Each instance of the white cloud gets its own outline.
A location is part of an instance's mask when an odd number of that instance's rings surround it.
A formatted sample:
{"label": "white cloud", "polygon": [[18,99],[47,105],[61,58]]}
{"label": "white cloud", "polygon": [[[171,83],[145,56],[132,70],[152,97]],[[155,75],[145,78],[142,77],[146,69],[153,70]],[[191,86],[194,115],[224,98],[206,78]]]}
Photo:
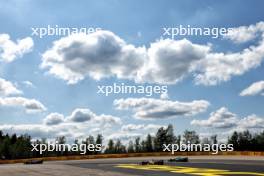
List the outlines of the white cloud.
{"label": "white cloud", "polygon": [[216,85],[222,82],[228,81],[234,76],[238,76],[243,74],[253,68],[255,68],[260,65],[263,60],[264,54],[264,41],[262,44],[256,47],[252,46],[246,49],[239,53],[232,53],[228,54],[222,53],[211,53],[207,55],[205,59],[200,60],[193,68],[195,75],[195,80],[196,84],[211,85]]}
{"label": "white cloud", "polygon": [[193,75],[195,79],[195,84],[214,85],[230,80],[234,76],[241,75],[250,70],[258,66],[262,63],[264,56],[264,42],[263,35],[264,23],[261,22],[249,27],[234,28],[233,32],[225,37],[235,42],[243,42],[257,38],[261,38],[257,45],[248,47],[239,52],[227,53],[213,52],[210,44],[205,45],[192,43],[186,39],[178,40],[173,40],[169,39],[161,40],[151,43],[149,48],[141,47],[137,47],[127,44],[120,38],[111,32],[107,31],[99,31],[88,35],[82,34],[78,34],[65,37],[53,43],[53,46],[42,55],[42,68],[47,68],[49,73],[67,81],[69,84],[74,84],[88,76],[97,80],[108,77],[114,76],[118,78],[131,79],[137,82],[143,82],[163,84],[174,84],[181,80],[188,75]]}
{"label": "white cloud", "polygon": [[[211,85],[216,85],[222,82],[228,81],[234,76],[238,76],[243,74],[251,69],[258,67],[263,62],[264,56],[264,22],[260,22],[255,25],[251,25],[248,27],[242,27],[234,28],[233,32],[225,37],[232,41],[242,43],[251,40],[255,38],[261,38],[257,45],[248,47],[243,50],[239,52],[229,53],[215,53],[211,52],[207,53],[205,58],[200,60],[192,69],[195,74],[195,80],[196,84]],[[258,32],[262,35],[257,35]]]}
{"label": "white cloud", "polygon": [[228,128],[236,126],[236,124],[238,120],[237,115],[230,112],[229,111],[227,108],[223,107],[219,109],[215,112],[212,112],[207,120],[193,120],[191,121],[191,125],[201,126],[203,127],[220,128]]}
{"label": "white cloud", "polygon": [[127,44],[120,38],[111,32],[107,31],[99,31],[88,35],[82,34],[77,34],[65,37],[53,43],[52,48],[46,51],[42,56],[41,68],[47,68],[49,73],[68,82],[70,84],[74,84],[88,76],[96,80],[112,76],[116,76],[118,78],[131,79],[137,82],[144,82],[164,84],[172,84],[178,82],[188,74],[191,67],[196,61],[204,58],[207,53],[210,49],[210,47],[206,45],[200,45],[194,44],[187,40],[186,39],[177,41],[171,40],[169,39],[157,41],[151,44],[149,49],[142,47],[137,47]]}
{"label": "white cloud", "polygon": [[144,128],[146,126],[142,124],[136,125],[138,124],[126,124],[128,125],[123,125],[121,129],[123,131],[131,131],[140,130]]}
{"label": "white cloud", "polygon": [[34,139],[43,139],[41,138],[50,139],[54,139],[59,136],[65,136],[69,139],[70,139],[74,138],[76,134],[75,131],[76,130],[74,126],[65,125],[63,126],[56,126],[56,128],[53,127],[55,126],[48,126],[40,124],[3,124],[5,125],[0,125],[0,130],[4,132],[5,133],[13,134],[15,133],[18,135],[28,134],[29,135]]}
{"label": "white cloud", "polygon": [[116,140],[119,139],[121,140],[123,144],[128,143],[129,140],[133,140],[138,137],[142,137],[142,134],[140,133],[122,132],[123,133],[118,132],[116,133],[112,133],[111,135],[107,136],[108,141],[110,139]]}
{"label": "white cloud", "polygon": [[114,117],[116,116],[101,114],[103,115],[98,115],[94,117],[94,121],[97,123],[104,125],[106,127],[108,127],[114,124],[120,124],[118,125],[122,124],[122,122],[120,118],[118,117]]}
{"label": "white cloud", "polygon": [[77,108],[72,112],[70,116],[66,117],[59,113],[51,113],[44,118],[42,124],[4,124],[0,125],[0,130],[6,133],[11,133],[11,134],[15,133],[19,135],[24,133],[31,135],[35,139],[39,139],[44,138],[53,139],[59,136],[65,136],[68,140],[72,141],[77,138],[80,139],[85,139],[89,135],[93,135],[102,134],[108,136],[116,131],[122,123],[120,118],[109,115],[97,115],[88,109],[81,108]]}
{"label": "white cloud", "polygon": [[126,124],[128,125],[124,125],[121,127],[121,131],[133,131],[144,130],[151,131],[156,130],[161,127],[165,127],[163,125],[149,124],[145,125],[147,124]]}
{"label": "white cloud", "polygon": [[263,95],[264,89],[264,81],[258,81],[260,82],[256,82],[252,84],[247,88],[243,90],[240,94],[240,96],[251,96],[260,94]]}
{"label": "white cloud", "polygon": [[22,91],[17,89],[15,85],[8,81],[4,79],[0,78],[0,96],[6,96],[13,95],[22,94]]}
{"label": "white cloud", "polygon": [[249,129],[263,129],[264,127],[264,118],[258,116],[254,114],[247,116],[243,118],[239,118],[238,115],[231,112],[227,109],[227,108],[223,107],[214,112],[211,113],[209,118],[205,120],[193,120],[191,121],[191,125],[203,127],[223,129],[229,128],[233,130],[231,131],[237,130],[241,131]]}
{"label": "white cloud", "polygon": [[76,123],[82,124],[87,123],[94,124],[94,128],[97,125],[105,127],[105,128],[110,127],[113,125],[118,125],[122,124],[121,118],[110,115],[106,115],[104,114],[98,115],[91,111],[90,109],[86,108],[75,108],[70,115],[66,117],[63,115],[59,113],[52,113],[43,119],[44,124],[49,125],[71,124]]}
{"label": "white cloud", "polygon": [[33,88],[36,86],[30,81],[24,81],[22,82],[25,86]]}
{"label": "white cloud", "polygon": [[255,25],[245,26],[241,26],[232,30],[228,32],[228,34],[224,36],[224,38],[229,39],[237,43],[244,43],[253,40],[259,35],[263,32],[264,32],[264,22],[260,22]]}
{"label": "white cloud", "polygon": [[89,76],[97,80],[107,77],[114,76],[121,78],[126,78],[130,79],[136,77],[137,71],[144,63],[145,48],[136,48],[132,45],[128,45],[119,37],[108,31],[99,31],[88,35],[82,34],[76,34],[65,37],[53,43],[53,47],[45,52],[42,56],[42,61],[41,68],[49,68],[49,73],[67,81],[69,84],[73,84],[83,79],[87,76]]}
{"label": "white cloud", "polygon": [[264,118],[258,116],[254,114],[249,116],[248,116],[244,118],[240,121],[238,126],[243,129],[258,128],[263,129],[264,127]]}
{"label": "white cloud", "polygon": [[144,65],[139,72],[138,76],[137,81],[142,82],[146,82],[164,84],[172,84],[176,83],[181,80],[190,73],[192,66],[198,61],[206,56],[210,49],[210,46],[194,44],[186,39],[175,41],[177,40],[173,40],[167,39],[165,40],[161,40],[151,44],[151,45],[147,52],[148,58]]}
{"label": "white cloud", "polygon": [[204,100],[197,100],[190,102],[182,102],[166,100],[157,99],[149,98],[129,98],[125,99],[115,99],[114,104],[118,110],[127,110],[131,109],[135,112],[134,116],[135,118],[146,119],[162,119],[175,117],[188,116],[192,116],[202,112],[206,111],[210,103]]}
{"label": "white cloud", "polygon": [[32,50],[34,44],[32,38],[28,37],[25,38],[20,40],[17,40],[17,42],[12,42],[14,41],[10,40],[10,36],[7,34],[0,34],[0,61],[9,62],[11,62],[29,52]]}
{"label": "white cloud", "polygon": [[40,102],[34,99],[29,99],[22,97],[6,97],[4,98],[0,98],[0,108],[1,106],[6,107],[23,107],[26,111],[28,113],[42,112],[46,110],[46,107]]}
{"label": "white cloud", "polygon": [[87,109],[85,109],[77,108],[77,110],[76,108],[68,118],[67,116],[67,119],[73,122],[82,122],[89,121],[96,116],[91,110]]}
{"label": "white cloud", "polygon": [[63,122],[64,122],[64,116],[62,114],[56,113],[52,113],[48,115],[47,116],[43,121],[44,121],[44,124],[49,125],[57,125]]}
{"label": "white cloud", "polygon": [[166,99],[164,100],[169,99],[169,96],[167,92],[165,93],[161,93],[160,95],[160,99]]}

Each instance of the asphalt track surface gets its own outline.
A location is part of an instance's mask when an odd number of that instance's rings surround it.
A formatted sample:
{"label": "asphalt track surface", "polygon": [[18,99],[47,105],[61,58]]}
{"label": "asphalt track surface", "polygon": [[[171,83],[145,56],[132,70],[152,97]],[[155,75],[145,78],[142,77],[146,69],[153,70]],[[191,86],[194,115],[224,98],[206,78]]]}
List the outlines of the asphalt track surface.
{"label": "asphalt track surface", "polygon": [[191,156],[189,163],[170,163],[166,162],[165,165],[138,165],[141,161],[154,159],[158,160],[162,159],[167,160],[172,157],[143,157],[127,158],[105,159],[76,160],[60,161],[47,161],[42,164],[26,165],[21,163],[15,164],[0,164],[0,176],[146,176],[183,176],[194,175],[207,176],[246,175],[264,176],[264,157],[240,156]]}
{"label": "asphalt track surface", "polygon": [[[119,173],[122,175],[134,175],[141,176],[145,175],[158,176],[180,176],[193,175],[210,176],[233,175],[239,175],[243,176],[248,175],[255,175],[264,176],[264,158],[258,158],[256,159],[245,156],[244,157],[226,158],[228,157],[218,158],[214,159],[214,157],[206,158],[207,157],[195,158],[190,158],[189,162],[179,162],[175,163],[165,162],[165,165],[158,166],[156,165],[147,165],[143,166],[138,164],[144,160],[148,160],[153,158],[142,158],[110,159],[100,159],[80,162],[76,161],[68,164],[76,167],[94,169]],[[156,158],[152,157],[157,160],[162,159],[168,160],[168,157],[163,158],[161,157]]]}

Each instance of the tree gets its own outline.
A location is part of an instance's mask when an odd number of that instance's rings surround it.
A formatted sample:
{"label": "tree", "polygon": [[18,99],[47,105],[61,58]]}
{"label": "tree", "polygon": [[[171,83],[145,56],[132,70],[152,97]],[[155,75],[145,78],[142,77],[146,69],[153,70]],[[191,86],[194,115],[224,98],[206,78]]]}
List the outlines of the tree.
{"label": "tree", "polygon": [[183,143],[187,144],[188,142],[192,144],[198,144],[200,143],[199,136],[200,135],[197,135],[195,131],[191,131],[185,130],[183,136]]}
{"label": "tree", "polygon": [[15,144],[17,142],[17,138],[16,134],[13,134],[11,137],[10,141],[11,145]]}
{"label": "tree", "polygon": [[140,153],[138,152],[142,152],[141,151],[140,139],[138,136],[135,140],[135,152]]}
{"label": "tree", "polygon": [[126,149],[124,145],[121,143],[120,139],[118,139],[115,145],[114,149],[114,153],[120,154],[121,153],[126,153]]}
{"label": "tree", "polygon": [[175,143],[179,145],[180,145],[181,141],[181,135],[178,135],[178,137],[176,137]]}
{"label": "tree", "polygon": [[253,151],[258,150],[258,147],[256,146],[262,145],[264,144],[257,143],[258,139],[257,139],[259,135],[255,135],[253,138],[253,135],[247,130],[248,131],[239,132],[239,133],[235,131],[236,132],[233,132],[232,136],[228,139],[228,143],[233,144],[234,150],[241,151],[251,150]]}
{"label": "tree", "polygon": [[74,151],[72,151],[72,154],[77,155],[81,152],[80,151],[79,148],[80,150],[80,145],[78,139],[75,139],[74,142],[75,145],[78,146],[78,150]]}
{"label": "tree", "polygon": [[165,127],[160,127],[162,128],[159,128],[156,134],[155,140],[154,141],[154,145],[155,151],[159,152],[163,151],[163,144],[166,144],[167,140],[167,135],[166,137],[167,131],[167,130],[163,128]]}
{"label": "tree", "polygon": [[[100,134],[98,134],[96,138],[96,142],[97,146],[98,144],[102,146],[103,142],[103,136]],[[97,151],[94,153],[98,154],[96,153],[101,153],[101,151]]]}
{"label": "tree", "polygon": [[209,141],[208,137],[206,137],[202,139],[201,143],[204,144],[210,144],[210,139]]}
{"label": "tree", "polygon": [[256,142],[255,146],[255,150],[260,151],[264,151],[264,131],[261,133],[256,135],[255,138]]}
{"label": "tree", "polygon": [[129,141],[128,147],[127,151],[129,152],[127,153],[134,153],[135,152],[134,147],[133,141]]}
{"label": "tree", "polygon": [[103,136],[100,134],[98,134],[96,138],[96,144],[101,144],[102,146],[103,140]]}
{"label": "tree", "polygon": [[3,133],[0,129],[0,141],[4,138]]}
{"label": "tree", "polygon": [[57,137],[56,142],[57,140],[58,144],[65,144],[66,142],[66,137],[64,136],[59,136],[61,137]]}
{"label": "tree", "polygon": [[146,145],[146,141],[144,140],[142,140],[140,144],[140,152],[147,152]]}
{"label": "tree", "polygon": [[95,144],[95,141],[93,136],[89,135],[87,139],[86,137],[86,141],[87,145],[91,144]]}
{"label": "tree", "polygon": [[170,123],[166,129],[163,127],[159,128],[156,134],[154,141],[154,150],[157,151],[163,151],[163,145],[166,144],[175,144],[173,143],[177,142],[177,138],[175,137],[174,132],[173,125],[171,124]]}
{"label": "tree", "polygon": [[238,135],[238,134],[235,130],[232,135],[228,140],[229,145],[230,144],[233,144],[234,150],[239,150]]}
{"label": "tree", "polygon": [[217,136],[218,135],[213,135],[210,137],[211,143],[212,144],[217,144],[218,143]]}
{"label": "tree", "polygon": [[166,144],[171,144],[175,143],[176,138],[174,134],[174,132],[173,125],[171,124],[169,124],[166,130]]}
{"label": "tree", "polygon": [[[64,136],[59,136],[61,137],[57,137],[56,140],[58,144],[66,144],[66,137]],[[66,150],[67,152],[66,148],[65,151],[57,151],[57,156],[63,156],[66,152],[67,154]]]}
{"label": "tree", "polygon": [[3,140],[2,149],[2,158],[5,159],[12,159],[11,156],[11,150],[10,152],[11,147],[10,149],[11,144],[10,139],[8,135],[7,134]]}
{"label": "tree", "polygon": [[248,130],[246,131],[245,131],[241,133],[239,133],[239,140],[240,150],[246,150],[250,149],[250,148],[252,141],[252,135]]}
{"label": "tree", "polygon": [[105,151],[106,154],[109,154],[114,153],[114,148],[115,150],[114,143],[114,142],[111,138],[108,143],[108,145]]}
{"label": "tree", "polygon": [[149,134],[148,133],[146,140],[146,151],[149,152],[153,152],[153,143],[152,136]]}

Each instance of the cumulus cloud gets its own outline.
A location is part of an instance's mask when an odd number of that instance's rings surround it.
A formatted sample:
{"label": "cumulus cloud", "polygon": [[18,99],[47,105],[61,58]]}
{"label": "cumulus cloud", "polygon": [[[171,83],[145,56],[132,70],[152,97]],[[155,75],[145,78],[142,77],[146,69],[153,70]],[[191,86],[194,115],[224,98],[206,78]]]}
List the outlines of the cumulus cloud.
{"label": "cumulus cloud", "polygon": [[84,34],[77,34],[63,38],[55,42],[54,43],[51,49],[47,50],[42,56],[41,68],[47,68],[49,73],[67,81],[68,83],[73,84],[89,76],[97,80],[103,78],[111,76],[115,76],[119,78],[131,79],[137,82],[144,82],[166,84],[175,83],[179,81],[186,75],[187,75],[193,63],[198,60],[205,57],[205,54],[209,51],[210,47],[201,45],[194,44],[187,40],[186,39],[178,41],[170,40],[171,39],[162,40],[152,43],[148,50],[144,47],[137,47],[124,43],[126,42],[111,32],[107,31],[99,31],[94,33],[86,35]]}
{"label": "cumulus cloud", "polygon": [[150,124],[127,124],[128,125],[123,125],[121,128],[122,131],[131,131],[146,130],[151,131],[156,130],[161,127],[163,127],[162,125]]}
{"label": "cumulus cloud", "polygon": [[191,121],[191,125],[201,126],[204,127],[221,128],[228,128],[236,126],[238,119],[236,114],[229,112],[229,110],[227,108],[223,107],[221,108],[215,112],[212,112],[207,120],[193,120]]}
{"label": "cumulus cloud", "polygon": [[48,115],[47,116],[44,120],[43,120],[46,125],[57,125],[63,122],[64,122],[64,115],[57,113],[52,113]]}
{"label": "cumulus cloud", "polygon": [[146,126],[142,124],[136,125],[138,124],[130,124],[122,126],[121,130],[124,131],[131,131],[143,129],[143,128]]}
{"label": "cumulus cloud", "polygon": [[15,85],[8,81],[2,78],[0,78],[0,96],[6,96],[13,95],[22,94],[22,91],[17,89]]}
{"label": "cumulus cloud", "polygon": [[257,36],[262,34],[263,31],[264,33],[264,22],[260,22],[255,25],[243,26],[242,26],[235,28],[229,31],[228,34],[224,36],[224,38],[229,39],[237,43],[243,43],[248,42],[257,38]]}
{"label": "cumulus cloud", "polygon": [[46,107],[40,102],[38,100],[21,97],[18,97],[14,96],[10,97],[10,95],[16,95],[23,94],[23,92],[16,87],[13,83],[2,78],[0,78],[0,107],[7,107],[24,108],[27,113],[33,113],[46,111]]}
{"label": "cumulus cloud", "polygon": [[160,95],[160,99],[169,99],[169,96],[167,92],[165,93],[161,93]]}
{"label": "cumulus cloud", "polygon": [[42,112],[46,110],[46,107],[40,102],[34,99],[29,99],[22,97],[7,97],[3,98],[0,98],[0,107],[21,107],[25,109],[27,113],[29,113]]}
{"label": "cumulus cloud", "polygon": [[135,112],[134,116],[135,118],[144,119],[163,119],[176,117],[187,116],[192,116],[202,112],[206,111],[208,107],[211,104],[207,101],[203,100],[197,100],[190,102],[182,102],[166,100],[149,98],[129,98],[125,99],[115,99],[114,104],[118,110],[127,110],[131,109]]}
{"label": "cumulus cloud", "polygon": [[[251,46],[239,52],[229,53],[215,53],[211,52],[207,53],[205,58],[200,60],[193,68],[195,75],[195,80],[196,84],[211,85],[216,85],[223,82],[230,80],[234,76],[238,76],[243,74],[251,69],[258,67],[263,62],[264,56],[264,22],[260,22],[255,25],[251,25],[248,27],[245,26],[236,28],[230,33],[225,37],[232,41],[241,43],[246,42],[255,38],[260,38],[258,44],[254,46]],[[262,35],[256,35],[257,33]]]}
{"label": "cumulus cloud", "polygon": [[23,81],[22,83],[26,86],[31,88],[35,88],[35,85],[30,81]]}
{"label": "cumulus cloud", "polygon": [[259,94],[264,95],[263,92],[264,94],[264,81],[258,81],[260,82],[256,82],[252,84],[247,88],[243,90],[240,94],[240,96],[250,96],[257,95]]}
{"label": "cumulus cloud", "polygon": [[142,134],[140,133],[122,132],[123,133],[117,132],[119,133],[113,133],[108,136],[107,137],[108,141],[110,139],[116,140],[118,139],[122,140],[122,143],[126,143],[130,140],[133,140],[138,137],[142,137]]}
{"label": "cumulus cloud", "polygon": [[212,85],[216,85],[222,82],[228,81],[234,76],[238,76],[243,74],[253,68],[255,68],[260,65],[263,60],[264,56],[264,41],[262,44],[256,47],[253,46],[242,51],[243,52],[226,54],[224,53],[211,53],[207,55],[205,59],[200,60],[194,67],[193,69],[195,73],[195,84]]}
{"label": "cumulus cloud", "polygon": [[98,115],[94,117],[94,121],[97,123],[105,125],[105,127],[110,126],[108,125],[118,124],[122,124],[122,122],[120,118],[118,117],[114,117],[116,116],[101,114],[103,115]]}
{"label": "cumulus cloud", "polygon": [[96,115],[89,109],[82,109],[78,108],[77,110],[76,108],[68,118],[70,121],[77,122],[83,122],[88,121],[95,117]]}
{"label": "cumulus cloud", "polygon": [[113,125],[122,124],[121,118],[110,115],[106,115],[104,114],[98,115],[91,111],[90,109],[86,108],[75,108],[70,115],[65,117],[61,114],[56,112],[54,113],[49,114],[48,116],[43,119],[44,124],[48,125],[54,125],[67,124],[78,123],[80,124],[89,123],[96,125],[94,126],[98,125],[106,127],[110,127]]}
{"label": "cumulus cloud", "polygon": [[102,115],[97,115],[88,109],[82,108],[75,108],[69,116],[65,116],[62,114],[56,112],[48,114],[43,120],[43,124],[0,124],[0,130],[6,133],[27,134],[31,135],[34,139],[38,139],[45,138],[53,139],[59,136],[64,136],[68,139],[72,141],[77,138],[79,139],[83,139],[90,135],[105,134],[106,136],[110,133],[116,132],[116,130],[122,123],[121,119],[117,117],[110,115],[100,114]]}
{"label": "cumulus cloud", "polygon": [[145,63],[143,67],[139,72],[137,80],[140,82],[146,82],[164,84],[172,84],[176,83],[181,80],[190,73],[192,66],[198,61],[206,56],[210,49],[210,47],[205,45],[201,45],[195,44],[185,39],[176,41],[174,40],[167,39],[165,40],[161,40],[151,44],[147,54],[148,55],[148,59]]}
{"label": "cumulus cloud", "polygon": [[13,42],[8,34],[0,34],[0,61],[9,62],[11,62],[29,52],[32,50],[34,44],[32,38],[28,37],[21,39],[17,40],[17,42]]}
{"label": "cumulus cloud", "polygon": [[42,125],[38,125],[34,124],[35,125],[27,124],[10,124],[6,125],[0,125],[0,130],[4,132],[4,133],[8,133],[11,134],[15,133],[18,135],[27,134],[31,135],[32,138],[48,138],[54,136],[52,135],[57,133],[55,133],[55,129],[48,128]]}
{"label": "cumulus cloud", "polygon": [[229,128],[234,130],[238,130],[257,129],[264,128],[264,118],[258,116],[254,114],[247,116],[243,118],[239,118],[237,114],[230,112],[227,108],[223,107],[214,112],[211,113],[209,118],[205,120],[193,120],[191,121],[191,125],[203,127],[216,128],[221,129],[225,129]]}
{"label": "cumulus cloud", "polygon": [[74,127],[76,126],[65,124],[60,126],[56,126],[56,128],[53,127],[55,126],[48,126],[41,124],[3,124],[5,125],[0,125],[0,130],[4,132],[5,133],[13,134],[15,133],[18,135],[28,134],[29,135],[33,138],[31,139],[43,139],[41,138],[50,139],[55,139],[56,137],[63,136],[67,137],[67,140],[73,140],[76,136],[77,138],[76,134],[78,134],[78,130]]}
{"label": "cumulus cloud", "polygon": [[97,80],[105,77],[114,76],[121,78],[132,78],[136,76],[138,70],[144,62],[145,48],[136,48],[132,45],[126,44],[124,40],[115,35],[111,32],[107,31],[99,31],[88,35],[80,33],[65,37],[53,43],[53,47],[45,52],[42,56],[42,61],[41,68],[49,68],[49,73],[67,81],[70,84],[76,83],[80,80],[84,79],[85,76],[89,76]]}
{"label": "cumulus cloud", "polygon": [[258,116],[254,114],[251,115],[246,117],[242,119],[239,123],[239,128],[246,129],[255,128],[259,128],[263,129],[264,127],[264,118]]}
{"label": "cumulus cloud", "polygon": [[196,84],[209,85],[216,85],[229,80],[234,76],[241,75],[250,70],[257,67],[262,63],[264,56],[264,43],[263,34],[264,28],[263,21],[248,27],[242,27],[234,28],[233,32],[226,36],[225,38],[233,42],[244,42],[255,39],[259,39],[256,45],[251,46],[239,52],[231,52],[227,53],[221,52],[213,52],[213,48],[211,44],[196,44],[186,39],[178,40],[165,39],[156,41],[150,44],[150,48],[142,47],[136,47],[127,43],[119,37],[111,32],[107,31],[99,31],[88,35],[82,34],[77,34],[65,37],[53,43],[52,47],[43,53],[41,67],[48,69],[49,73],[68,82],[68,83],[73,84],[83,79],[87,76],[97,80],[113,76],[119,78],[132,80],[143,83],[174,84],[188,76],[193,75]]}

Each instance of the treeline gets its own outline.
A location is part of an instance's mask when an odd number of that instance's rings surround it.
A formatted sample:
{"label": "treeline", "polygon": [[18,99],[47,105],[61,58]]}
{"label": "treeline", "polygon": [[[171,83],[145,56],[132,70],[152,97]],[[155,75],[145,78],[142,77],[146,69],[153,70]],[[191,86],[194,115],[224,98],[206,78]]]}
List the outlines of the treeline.
{"label": "treeline", "polygon": [[2,131],[0,131],[0,159],[13,159],[28,158],[32,157],[31,148],[31,137],[28,135],[24,135],[18,136],[15,134],[14,134],[10,136],[8,134],[4,135]]}
{"label": "treeline", "polygon": [[[158,129],[155,135],[148,134],[145,138],[141,139],[142,138],[138,137],[134,140],[129,141],[125,146],[120,139],[114,140],[110,139],[105,147],[103,151],[99,152],[98,151],[90,152],[88,150],[87,155],[104,153],[109,154],[134,153],[147,152],[159,152],[163,151],[163,144],[180,144],[180,142],[185,143],[189,142],[193,144],[218,144],[217,136],[213,135],[210,137],[201,139],[195,131],[191,131],[187,130],[181,135],[176,136],[173,131],[173,126],[169,124],[166,128],[162,127]],[[37,140],[33,141],[29,135],[24,135],[18,136],[15,134],[11,135],[5,134],[0,130],[0,159],[17,159],[37,157],[58,156],[78,155],[81,153],[79,152],[64,151],[44,152],[41,156],[40,153],[35,151],[31,152],[33,142],[35,144],[45,144],[47,143],[46,139]],[[235,151],[264,151],[264,132],[257,134],[253,134],[248,131],[244,131],[239,133],[235,131],[228,139],[228,144],[233,144]],[[94,144],[103,144],[103,136],[99,134],[95,137],[89,136],[84,140],[79,141],[77,140],[74,141],[75,144],[87,144],[85,145]],[[63,136],[56,139],[57,143],[62,144],[67,144],[66,137]]]}
{"label": "treeline", "polygon": [[228,139],[228,143],[229,143],[233,144],[234,148],[234,150],[239,151],[264,151],[264,131],[258,134],[254,134],[250,133],[247,129],[247,131],[241,132],[237,132],[235,131]]}

